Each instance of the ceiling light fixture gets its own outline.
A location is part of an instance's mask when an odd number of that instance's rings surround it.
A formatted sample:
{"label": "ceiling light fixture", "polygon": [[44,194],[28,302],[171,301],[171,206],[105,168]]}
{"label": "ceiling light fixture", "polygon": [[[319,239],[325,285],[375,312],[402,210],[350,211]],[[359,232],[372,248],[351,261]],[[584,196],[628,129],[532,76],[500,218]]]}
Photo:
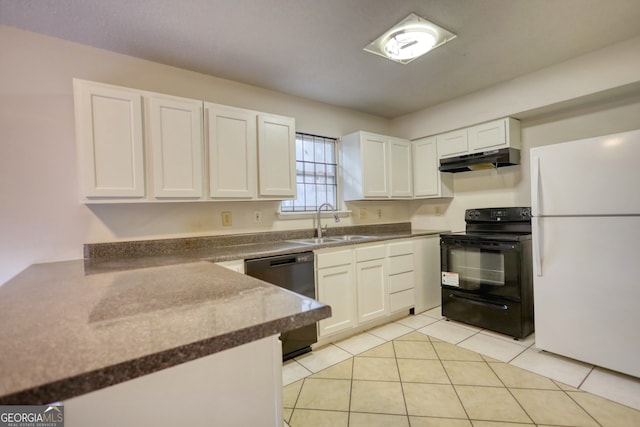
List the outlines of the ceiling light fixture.
{"label": "ceiling light fixture", "polygon": [[413,13],[411,14],[387,31],[382,35],[363,49],[366,51],[400,63],[406,64],[435,48],[442,45],[456,37],[455,34]]}

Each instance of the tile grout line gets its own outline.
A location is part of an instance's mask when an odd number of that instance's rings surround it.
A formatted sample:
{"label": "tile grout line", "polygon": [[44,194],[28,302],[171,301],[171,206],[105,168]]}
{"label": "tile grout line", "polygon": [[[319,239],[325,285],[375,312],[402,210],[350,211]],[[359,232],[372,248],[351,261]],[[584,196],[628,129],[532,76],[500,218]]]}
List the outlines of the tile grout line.
{"label": "tile grout line", "polygon": [[[439,353],[433,344],[433,341],[431,340],[431,336],[427,335],[436,355],[441,366],[446,375],[451,387],[459,401],[460,405],[465,413],[467,419],[471,424],[471,419],[469,414],[458,392],[458,391],[454,385],[449,373],[444,365]],[[452,344],[456,346],[458,344]]]}
{"label": "tile grout line", "polygon": [[348,427],[351,422],[351,406],[352,402],[353,386],[353,381],[355,366],[355,355],[352,356],[351,367],[350,382],[349,401],[348,408],[347,423],[347,427]]}
{"label": "tile grout line", "polygon": [[[406,417],[408,425],[410,425],[409,413],[405,394],[404,385],[400,371],[398,361],[398,359],[395,347],[395,341],[392,341],[392,346],[394,354],[394,359],[399,378],[402,395],[406,414]],[[416,332],[415,328],[414,331],[409,333],[413,333]]]}
{"label": "tile grout line", "polygon": [[511,396],[516,402],[518,405],[529,418],[534,425],[538,425],[538,423],[534,420],[532,416],[512,392],[510,388],[506,385],[502,379],[498,374],[493,368],[489,362],[483,359],[489,368],[503,385],[504,387]]}
{"label": "tile grout line", "polygon": [[574,399],[572,397],[567,391],[561,388],[562,392],[581,409],[592,419],[598,424],[598,426],[602,427],[602,424],[584,407],[578,402]]}
{"label": "tile grout line", "polygon": [[596,367],[593,364],[591,368],[589,371],[580,383],[576,388],[581,389],[581,388],[589,376],[594,372]]}
{"label": "tile grout line", "polygon": [[[512,362],[517,358],[526,352],[531,347],[524,347],[522,351],[521,351],[516,355],[508,361],[506,363],[511,365],[511,363]],[[514,365],[512,365],[512,366],[516,366]]]}

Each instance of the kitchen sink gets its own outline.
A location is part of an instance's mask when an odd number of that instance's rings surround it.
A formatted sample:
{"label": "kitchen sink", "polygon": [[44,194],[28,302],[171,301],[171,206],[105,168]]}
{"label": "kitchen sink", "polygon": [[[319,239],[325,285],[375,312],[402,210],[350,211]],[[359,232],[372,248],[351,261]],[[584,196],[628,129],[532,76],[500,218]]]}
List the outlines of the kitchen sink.
{"label": "kitchen sink", "polygon": [[329,237],[338,241],[347,241],[360,240],[367,239],[375,237],[376,236],[358,235],[343,235],[339,236],[333,236]]}
{"label": "kitchen sink", "polygon": [[299,239],[287,240],[288,242],[302,244],[312,245],[328,243],[335,242],[341,241],[333,237],[325,237],[321,238],[311,238]]}
{"label": "kitchen sink", "polygon": [[333,243],[349,241],[354,241],[368,239],[376,236],[356,235],[341,235],[339,236],[330,236],[319,238],[312,238],[298,239],[288,240],[288,242],[302,244],[310,245],[314,245],[328,243]]}

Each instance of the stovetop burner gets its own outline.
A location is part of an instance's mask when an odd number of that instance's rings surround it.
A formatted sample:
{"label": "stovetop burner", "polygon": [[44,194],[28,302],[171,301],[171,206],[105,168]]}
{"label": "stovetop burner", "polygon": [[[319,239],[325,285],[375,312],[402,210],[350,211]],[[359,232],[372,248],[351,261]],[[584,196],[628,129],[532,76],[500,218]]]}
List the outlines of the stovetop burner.
{"label": "stovetop burner", "polygon": [[446,236],[479,240],[514,241],[531,240],[531,211],[530,207],[507,207],[505,208],[493,208],[467,209],[465,212],[466,231],[462,232],[441,234]]}

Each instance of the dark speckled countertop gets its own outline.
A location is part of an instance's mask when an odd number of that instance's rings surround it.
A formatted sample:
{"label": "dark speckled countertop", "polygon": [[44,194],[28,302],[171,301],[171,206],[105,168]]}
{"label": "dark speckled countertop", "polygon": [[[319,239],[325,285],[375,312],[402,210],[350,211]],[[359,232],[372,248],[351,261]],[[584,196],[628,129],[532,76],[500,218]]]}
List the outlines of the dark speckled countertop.
{"label": "dark speckled countertop", "polygon": [[[43,404],[67,399],[279,333],[309,324],[330,316],[330,307],[316,301],[216,265],[212,262],[251,258],[308,251],[324,247],[365,242],[335,243],[311,246],[287,242],[287,240],[311,237],[308,230],[223,236],[85,245],[85,259],[32,265],[0,288],[0,404]],[[364,242],[439,234],[440,230],[412,230],[405,224],[332,229],[334,234],[367,234],[376,236]]]}
{"label": "dark speckled countertop", "polygon": [[363,240],[339,242],[331,242],[318,245],[310,245],[290,242],[293,240],[314,237],[314,230],[295,230],[177,239],[88,244],[84,248],[86,273],[90,274],[136,268],[173,264],[203,260],[213,262],[240,260],[310,251],[322,248],[368,243],[387,240],[437,235],[448,230],[411,230],[411,223],[384,224],[342,227],[335,227],[328,230],[327,237],[339,235],[365,235],[369,237]]}

